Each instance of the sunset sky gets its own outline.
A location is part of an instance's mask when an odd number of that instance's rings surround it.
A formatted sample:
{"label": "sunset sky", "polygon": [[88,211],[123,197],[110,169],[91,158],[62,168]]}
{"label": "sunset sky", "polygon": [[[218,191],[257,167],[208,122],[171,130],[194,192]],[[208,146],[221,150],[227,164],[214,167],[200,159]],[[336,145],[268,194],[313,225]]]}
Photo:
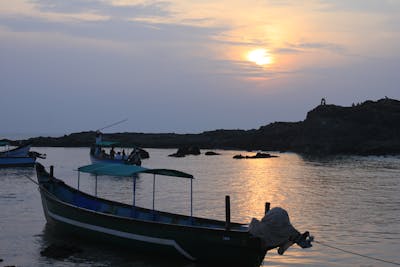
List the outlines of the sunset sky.
{"label": "sunset sky", "polygon": [[111,131],[196,133],[216,129],[251,129],[277,121],[299,121],[324,98],[330,104],[349,106],[353,103],[380,99],[386,97],[400,99],[400,0],[320,0],[206,1],[72,0],[0,0],[0,112],[1,120],[0,137],[15,133],[37,133],[60,134],[98,129],[113,122],[127,118],[126,122],[108,130]]}

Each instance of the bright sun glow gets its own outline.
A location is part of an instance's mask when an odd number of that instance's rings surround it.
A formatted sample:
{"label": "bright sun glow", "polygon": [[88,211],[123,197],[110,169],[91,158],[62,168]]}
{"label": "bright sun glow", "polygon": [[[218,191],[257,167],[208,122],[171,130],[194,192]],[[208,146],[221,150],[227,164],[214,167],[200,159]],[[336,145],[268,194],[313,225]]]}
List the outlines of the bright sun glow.
{"label": "bright sun glow", "polygon": [[253,62],[258,65],[267,65],[273,63],[273,61],[272,57],[269,52],[265,49],[257,49],[250,51],[247,55],[247,59],[252,62]]}

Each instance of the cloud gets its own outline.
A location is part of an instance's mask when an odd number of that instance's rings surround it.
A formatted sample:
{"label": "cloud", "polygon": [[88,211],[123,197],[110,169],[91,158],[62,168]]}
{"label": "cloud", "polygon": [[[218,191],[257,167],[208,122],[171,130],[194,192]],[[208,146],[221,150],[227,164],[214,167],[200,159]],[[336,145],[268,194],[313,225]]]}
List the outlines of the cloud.
{"label": "cloud", "polygon": [[301,42],[299,43],[289,43],[284,47],[278,48],[273,51],[274,52],[280,54],[298,54],[317,50],[333,52],[333,53],[344,54],[347,50],[345,46],[338,44],[334,43],[322,42]]}
{"label": "cloud", "polygon": [[305,43],[300,43],[291,45],[292,47],[302,49],[312,49],[327,50],[332,52],[336,52],[340,53],[345,51],[345,48],[341,45],[333,43],[319,42],[307,42]]}
{"label": "cloud", "polygon": [[345,12],[368,13],[396,13],[400,12],[400,2],[391,0],[350,0],[352,1],[346,0],[318,0],[322,5],[321,11],[332,12],[336,12],[341,11]]}
{"label": "cloud", "polygon": [[155,1],[155,2],[118,5],[102,0],[70,0],[66,1],[56,0],[31,0],[30,2],[33,6],[29,13],[17,14],[0,14],[0,26],[6,27],[10,30],[17,32],[56,33],[79,38],[91,38],[97,40],[107,40],[115,42],[129,42],[146,44],[148,46],[178,43],[194,44],[202,42],[212,42],[212,36],[220,35],[226,28],[215,26],[204,26],[205,22],[213,19],[209,18],[198,18],[194,19],[182,18],[175,18],[173,13],[170,9],[170,4],[164,1]]}
{"label": "cloud", "polygon": [[66,1],[58,0],[33,0],[31,1],[39,11],[44,12],[69,13],[83,13],[90,12],[109,16],[120,19],[125,18],[141,16],[162,16],[164,17],[172,15],[170,11],[168,11],[169,4],[166,2],[154,2],[146,4],[142,3],[133,5],[126,5],[122,6],[113,4],[109,2],[97,0],[87,0],[83,1],[79,0],[70,0]]}
{"label": "cloud", "polygon": [[276,6],[280,7],[278,6],[285,6],[298,5],[299,3],[299,1],[297,0],[266,0],[266,3],[269,5]]}
{"label": "cloud", "polygon": [[211,36],[217,33],[223,29],[192,26],[188,25],[170,24],[159,24],[144,22],[116,20],[112,19],[105,21],[82,21],[78,23],[70,23],[50,21],[44,18],[26,17],[20,17],[16,18],[10,17],[0,17],[0,25],[4,26],[12,31],[21,32],[51,32],[64,34],[71,36],[90,38],[101,40],[111,40],[117,42],[127,42],[140,43],[153,42],[153,44],[146,44],[150,46],[155,45],[155,41],[159,45],[164,45],[167,43],[176,43],[181,42],[192,43],[196,43],[201,40],[205,41]]}
{"label": "cloud", "polygon": [[291,47],[284,47],[282,48],[278,48],[273,51],[274,53],[281,54],[295,54],[304,53],[304,50],[300,49],[298,49]]}

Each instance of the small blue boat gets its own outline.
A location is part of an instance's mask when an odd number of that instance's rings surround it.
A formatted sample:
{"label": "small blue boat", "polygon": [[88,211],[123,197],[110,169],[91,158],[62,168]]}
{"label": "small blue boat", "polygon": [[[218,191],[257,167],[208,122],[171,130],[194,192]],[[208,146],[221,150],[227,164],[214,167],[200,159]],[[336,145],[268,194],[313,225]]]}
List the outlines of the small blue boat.
{"label": "small blue boat", "polygon": [[2,151],[0,151],[0,157],[22,157],[27,156],[30,150],[31,146],[31,144],[25,144],[12,149],[7,149],[9,145],[9,143],[5,141],[0,141],[0,146],[2,147],[6,147],[6,150]]}
{"label": "small blue boat", "polygon": [[1,141],[0,146],[6,147],[6,150],[0,152],[0,167],[30,167],[34,166],[37,158],[45,158],[45,155],[32,151],[30,152],[31,144],[22,145],[12,149],[7,149],[9,143],[5,141]]}
{"label": "small blue boat", "polygon": [[[94,163],[114,163],[134,165],[141,166],[141,148],[133,148],[129,154],[126,154],[124,149],[119,149],[119,151],[115,151],[114,148],[119,145],[119,142],[111,141],[102,141],[102,134],[99,130],[96,133],[96,140],[95,144],[91,148],[90,153],[91,161]],[[107,153],[105,148],[110,148],[109,152]]]}

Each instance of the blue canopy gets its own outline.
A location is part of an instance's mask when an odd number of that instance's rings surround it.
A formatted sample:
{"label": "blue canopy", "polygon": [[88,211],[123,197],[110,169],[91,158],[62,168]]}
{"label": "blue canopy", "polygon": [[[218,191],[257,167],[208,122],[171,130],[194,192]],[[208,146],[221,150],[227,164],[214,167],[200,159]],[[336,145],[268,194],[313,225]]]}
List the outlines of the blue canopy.
{"label": "blue canopy", "polygon": [[0,141],[0,146],[6,146],[10,144],[6,141]]}
{"label": "blue canopy", "polygon": [[97,175],[107,175],[118,176],[131,177],[135,174],[142,173],[149,173],[167,176],[171,176],[178,177],[194,179],[193,175],[185,173],[180,171],[169,169],[150,169],[142,167],[135,165],[119,164],[111,163],[96,163],[89,165],[83,166],[78,168],[78,171],[83,172],[89,173]]}

